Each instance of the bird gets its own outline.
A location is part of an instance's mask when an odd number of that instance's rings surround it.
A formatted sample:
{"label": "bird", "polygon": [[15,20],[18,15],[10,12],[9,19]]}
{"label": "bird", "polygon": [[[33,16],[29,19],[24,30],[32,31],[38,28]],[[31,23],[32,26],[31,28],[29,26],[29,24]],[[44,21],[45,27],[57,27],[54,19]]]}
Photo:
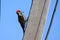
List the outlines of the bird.
{"label": "bird", "polygon": [[16,12],[18,16],[18,21],[20,24],[22,28],[24,33],[25,33],[25,24],[26,20],[21,11],[22,10],[16,10]]}

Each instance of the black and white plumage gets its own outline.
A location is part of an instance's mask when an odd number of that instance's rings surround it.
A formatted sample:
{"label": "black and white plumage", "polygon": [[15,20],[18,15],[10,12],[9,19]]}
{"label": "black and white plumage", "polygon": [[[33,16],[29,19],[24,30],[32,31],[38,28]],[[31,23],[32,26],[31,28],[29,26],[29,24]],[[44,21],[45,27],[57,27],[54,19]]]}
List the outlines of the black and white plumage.
{"label": "black and white plumage", "polygon": [[21,25],[22,28],[24,33],[25,33],[25,24],[26,20],[24,16],[23,16],[21,11],[19,10],[16,11],[16,12],[18,16],[18,20]]}

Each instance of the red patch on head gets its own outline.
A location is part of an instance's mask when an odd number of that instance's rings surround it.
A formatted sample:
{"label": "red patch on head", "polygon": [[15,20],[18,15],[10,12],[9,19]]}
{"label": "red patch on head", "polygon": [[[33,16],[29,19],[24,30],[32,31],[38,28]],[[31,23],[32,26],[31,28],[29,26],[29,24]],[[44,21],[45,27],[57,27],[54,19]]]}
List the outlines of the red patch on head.
{"label": "red patch on head", "polygon": [[16,10],[16,13],[21,12],[20,10]]}

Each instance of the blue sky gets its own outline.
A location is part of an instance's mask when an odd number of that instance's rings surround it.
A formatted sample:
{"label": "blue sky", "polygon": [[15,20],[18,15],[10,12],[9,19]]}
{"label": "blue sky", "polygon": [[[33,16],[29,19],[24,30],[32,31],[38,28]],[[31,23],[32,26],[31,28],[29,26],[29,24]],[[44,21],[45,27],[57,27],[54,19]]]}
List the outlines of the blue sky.
{"label": "blue sky", "polygon": [[[60,10],[60,6],[59,3],[60,5],[60,0],[59,0],[56,13],[55,14],[54,20],[52,26],[52,27],[49,34],[48,39],[49,40],[60,40],[60,30],[59,32],[60,26],[60,17],[59,19],[60,15],[59,10]],[[46,22],[43,35],[42,39],[44,40],[46,34],[50,21],[54,8],[53,8],[56,2],[56,0],[51,0],[50,7],[48,13]]]}
{"label": "blue sky", "polygon": [[[16,12],[17,9],[20,9],[23,13],[24,11],[23,15],[26,16],[27,19],[29,12],[32,0],[1,0],[1,16],[0,29],[0,40],[22,40],[23,35],[22,28],[21,28],[19,23],[18,22]],[[59,32],[60,26],[60,20],[59,22],[60,18],[59,19],[60,15],[59,13],[60,7],[59,3],[60,5],[60,0],[59,0],[58,7],[57,5],[57,10],[55,15],[52,27],[49,35],[48,40],[59,40],[60,38],[60,30]],[[56,0],[51,0],[50,7],[48,13],[46,22],[43,34],[42,39],[44,40],[46,32],[48,28],[48,27],[51,17],[54,7]]]}

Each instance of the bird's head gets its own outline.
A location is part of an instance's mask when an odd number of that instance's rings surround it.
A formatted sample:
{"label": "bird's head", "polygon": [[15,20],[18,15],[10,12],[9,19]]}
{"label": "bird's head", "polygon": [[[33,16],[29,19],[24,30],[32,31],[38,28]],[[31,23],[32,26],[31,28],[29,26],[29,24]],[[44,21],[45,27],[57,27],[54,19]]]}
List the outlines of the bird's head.
{"label": "bird's head", "polygon": [[22,12],[20,10],[16,10],[17,15],[22,16]]}

